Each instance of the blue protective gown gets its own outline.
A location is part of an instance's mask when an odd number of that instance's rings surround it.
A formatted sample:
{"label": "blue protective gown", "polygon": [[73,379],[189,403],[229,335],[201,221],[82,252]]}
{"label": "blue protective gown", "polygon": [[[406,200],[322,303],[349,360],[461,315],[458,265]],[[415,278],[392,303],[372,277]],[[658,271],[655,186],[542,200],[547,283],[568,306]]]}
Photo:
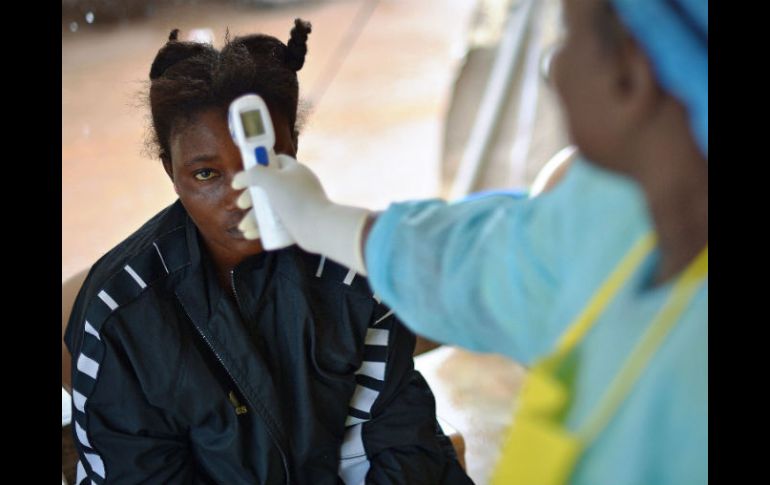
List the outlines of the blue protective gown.
{"label": "blue protective gown", "polygon": [[[461,346],[474,351],[500,353],[527,365],[552,351],[557,340],[632,245],[652,228],[641,191],[632,181],[579,160],[574,163],[562,182],[551,192],[530,200],[506,195],[491,195],[451,204],[436,200],[392,204],[377,220],[366,243],[365,256],[372,288],[416,333],[439,342]],[[609,425],[582,455],[569,482],[575,484],[694,484],[707,482],[707,439],[708,390],[707,347],[708,289],[706,280]],[[594,406],[670,292],[672,284],[654,287],[650,284],[659,254],[655,250],[635,273],[577,348],[575,387],[565,425],[574,430]]]}

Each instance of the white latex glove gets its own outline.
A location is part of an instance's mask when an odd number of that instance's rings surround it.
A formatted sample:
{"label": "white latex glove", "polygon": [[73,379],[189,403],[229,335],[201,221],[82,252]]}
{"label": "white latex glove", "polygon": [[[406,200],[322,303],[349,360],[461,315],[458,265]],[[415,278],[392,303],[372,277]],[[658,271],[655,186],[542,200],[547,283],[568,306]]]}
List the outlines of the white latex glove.
{"label": "white latex glove", "polygon": [[[307,167],[289,156],[280,154],[275,159],[279,168],[267,169],[259,165],[238,173],[233,179],[231,186],[237,190],[257,185],[267,194],[272,209],[299,246],[309,252],[320,253],[366,276],[361,246],[362,231],[370,211],[360,208],[335,204],[329,200],[316,175]],[[254,209],[251,208],[238,227],[250,240],[259,237]],[[252,203],[249,191],[245,190],[238,198],[237,205],[243,209],[250,208]]]}

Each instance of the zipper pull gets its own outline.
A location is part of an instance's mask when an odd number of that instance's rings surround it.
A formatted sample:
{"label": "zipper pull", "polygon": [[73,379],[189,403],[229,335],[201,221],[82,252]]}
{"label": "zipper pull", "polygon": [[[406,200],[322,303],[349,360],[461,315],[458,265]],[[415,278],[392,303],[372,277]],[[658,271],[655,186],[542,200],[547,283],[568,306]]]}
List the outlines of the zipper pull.
{"label": "zipper pull", "polygon": [[230,390],[228,397],[231,403],[234,407],[237,415],[241,415],[247,413],[247,408],[239,402],[234,392]]}

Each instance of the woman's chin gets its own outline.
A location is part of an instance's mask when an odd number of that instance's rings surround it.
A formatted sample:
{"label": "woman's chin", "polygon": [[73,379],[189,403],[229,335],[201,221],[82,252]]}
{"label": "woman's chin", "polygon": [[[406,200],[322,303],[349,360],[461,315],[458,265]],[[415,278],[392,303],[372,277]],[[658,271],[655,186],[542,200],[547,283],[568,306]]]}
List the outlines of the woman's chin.
{"label": "woman's chin", "polygon": [[246,252],[250,253],[254,253],[261,252],[263,248],[262,249],[261,238],[253,239],[248,239],[244,236],[242,232],[236,228],[227,231],[229,237],[238,247]]}

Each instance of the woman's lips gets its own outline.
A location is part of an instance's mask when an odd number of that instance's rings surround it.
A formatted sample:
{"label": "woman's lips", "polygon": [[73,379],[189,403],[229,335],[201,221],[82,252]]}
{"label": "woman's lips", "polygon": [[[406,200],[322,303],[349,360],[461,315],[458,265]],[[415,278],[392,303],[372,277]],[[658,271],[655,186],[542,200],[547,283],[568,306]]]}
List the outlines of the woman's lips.
{"label": "woman's lips", "polygon": [[245,239],[242,232],[239,230],[237,226],[232,227],[227,229],[227,233],[232,237],[236,238],[237,239]]}

